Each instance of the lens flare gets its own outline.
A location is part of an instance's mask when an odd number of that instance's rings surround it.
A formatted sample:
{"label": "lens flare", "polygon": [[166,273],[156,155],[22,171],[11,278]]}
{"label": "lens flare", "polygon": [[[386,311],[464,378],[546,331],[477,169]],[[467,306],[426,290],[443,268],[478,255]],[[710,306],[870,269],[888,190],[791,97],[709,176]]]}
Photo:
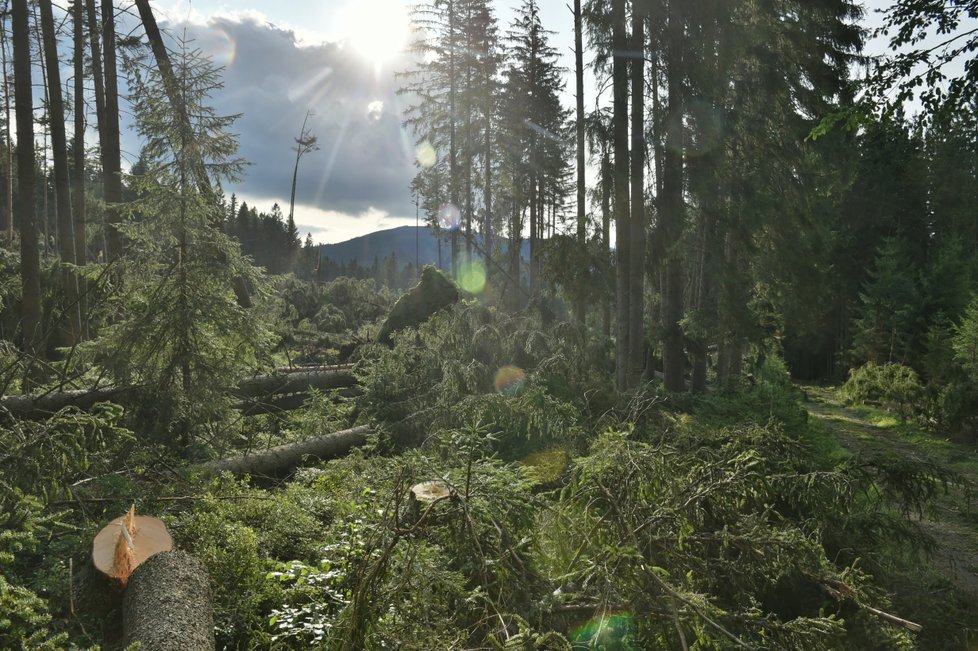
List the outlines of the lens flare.
{"label": "lens flare", "polygon": [[522,389],[526,381],[526,373],[521,368],[514,366],[504,366],[497,371],[494,382],[496,391],[504,395],[510,396],[517,395]]}
{"label": "lens flare", "polygon": [[470,260],[462,263],[459,270],[458,279],[459,286],[468,293],[473,294],[479,294],[484,291],[486,284],[486,269],[484,264],[478,260]]}
{"label": "lens flare", "polygon": [[624,651],[638,651],[639,647],[636,638],[637,628],[633,616],[628,613],[605,613],[593,618],[588,622],[572,632],[571,639],[577,649],[579,644],[587,648],[597,648],[614,649]]}
{"label": "lens flare", "polygon": [[379,121],[383,113],[384,105],[383,101],[379,100],[376,100],[369,103],[367,107],[367,117],[374,121]]}
{"label": "lens flare", "polygon": [[435,150],[429,141],[424,141],[417,145],[415,153],[418,164],[425,169],[429,169],[435,165],[437,158]]}
{"label": "lens flare", "polygon": [[235,41],[224,29],[215,27],[204,31],[200,36],[196,44],[210,55],[212,60],[217,66],[226,68],[232,65],[236,57],[237,49],[237,45]]}
{"label": "lens flare", "polygon": [[446,204],[439,209],[437,217],[440,228],[449,231],[454,231],[459,228],[461,221],[461,215],[459,209],[452,204]]}

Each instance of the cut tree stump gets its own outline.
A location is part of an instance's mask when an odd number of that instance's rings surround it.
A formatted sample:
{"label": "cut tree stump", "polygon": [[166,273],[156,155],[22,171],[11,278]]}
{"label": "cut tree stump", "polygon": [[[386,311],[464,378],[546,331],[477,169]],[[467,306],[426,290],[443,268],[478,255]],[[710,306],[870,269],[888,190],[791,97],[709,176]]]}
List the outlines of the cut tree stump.
{"label": "cut tree stump", "polygon": [[214,461],[199,465],[197,469],[207,474],[216,474],[227,471],[239,475],[248,474],[258,476],[278,477],[286,474],[310,460],[324,461],[340,457],[350,452],[353,448],[365,445],[372,430],[369,426],[361,426],[252,453]]}
{"label": "cut tree stump", "polygon": [[413,527],[422,526],[426,521],[431,519],[430,514],[437,503],[453,498],[456,494],[446,482],[439,480],[432,480],[419,483],[412,486],[409,492],[407,514],[409,524]]}
{"label": "cut tree stump", "polygon": [[164,523],[156,517],[136,516],[134,505],[127,514],[112,521],[97,534],[93,542],[91,556],[94,567],[103,575],[121,587],[125,587],[132,572],[154,554],[172,549],[172,539]]}
{"label": "cut tree stump", "polygon": [[215,642],[211,595],[207,570],[201,561],[181,551],[170,551],[156,554],[139,566],[131,576],[123,600],[124,642],[126,646],[139,642],[141,651],[166,651],[215,650]]}

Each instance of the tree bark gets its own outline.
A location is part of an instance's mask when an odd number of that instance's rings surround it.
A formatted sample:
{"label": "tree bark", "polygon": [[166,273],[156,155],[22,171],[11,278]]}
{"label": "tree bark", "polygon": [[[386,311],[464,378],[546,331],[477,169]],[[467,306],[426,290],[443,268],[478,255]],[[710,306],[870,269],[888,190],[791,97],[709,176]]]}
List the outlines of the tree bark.
{"label": "tree bark", "polygon": [[[80,266],[86,264],[86,241],[85,160],[85,145],[84,58],[84,13],[83,0],[74,0],[72,11],[73,20],[74,86],[74,122],[73,145],[72,211],[75,263]],[[76,275],[78,299],[79,338],[85,338],[87,327],[87,284],[81,275]]]}
{"label": "tree bark", "polygon": [[662,329],[664,384],[667,390],[677,392],[685,391],[683,335],[680,323],[684,314],[682,262],[677,249],[681,237],[684,219],[683,118],[684,114],[683,55],[684,22],[678,0],[670,0],[668,10],[667,41],[667,72],[668,102],[666,118],[666,145],[663,157],[663,185],[660,201],[659,219],[662,238],[661,248],[664,258],[663,284]]}
{"label": "tree bark", "polygon": [[113,0],[102,0],[101,6],[105,104],[104,125],[106,135],[102,143],[102,159],[104,179],[104,192],[107,214],[107,222],[108,260],[113,261],[119,259],[123,253],[123,237],[117,227],[123,220],[121,208],[122,194],[120,134],[115,32],[115,25]]}
{"label": "tree bark", "polygon": [[0,18],[0,55],[2,55],[4,107],[4,113],[6,156],[7,226],[7,246],[13,251],[14,229],[14,205],[13,182],[14,175],[13,158],[13,143],[9,118],[10,114],[10,98],[7,51],[6,18]]}
{"label": "tree bark", "polygon": [[628,388],[633,388],[641,382],[645,363],[644,317],[645,313],[644,290],[646,252],[645,176],[645,68],[644,64],[646,7],[645,0],[632,0],[632,48],[633,56],[631,64],[632,102],[631,127],[632,148],[631,153],[631,197],[629,281],[629,351],[627,363],[626,380]]}
{"label": "tree bark", "polygon": [[140,565],[130,577],[123,599],[124,646],[140,643],[142,651],[163,651],[206,650],[215,648],[214,627],[209,575],[206,568],[201,561],[181,551],[167,551],[155,554]]}
{"label": "tree bark", "polygon": [[59,255],[63,266],[62,279],[65,294],[66,314],[68,318],[68,346],[78,341],[81,326],[78,305],[78,290],[76,274],[66,266],[75,264],[75,240],[73,230],[71,198],[63,98],[60,73],[60,66],[51,0],[39,0],[44,51],[48,72],[47,77],[52,151],[53,155]]}
{"label": "tree bark", "polygon": [[354,448],[365,445],[373,432],[370,427],[361,426],[293,443],[283,445],[256,452],[202,464],[197,468],[206,474],[217,474],[224,472],[240,475],[248,474],[255,476],[282,477],[309,460],[327,460],[343,456]]}
{"label": "tree bark", "polygon": [[[604,259],[610,264],[611,257],[610,236],[610,227],[612,211],[611,206],[611,197],[613,192],[612,169],[610,154],[607,142],[603,146],[601,169],[602,219],[602,239]],[[607,278],[609,286],[607,291],[603,292],[602,329],[603,334],[606,339],[611,339],[611,313],[613,292],[610,287],[611,279]]]}
{"label": "tree bark", "polygon": [[[587,244],[586,221],[585,139],[584,86],[582,19],[581,0],[574,0],[575,72],[576,106],[576,118],[577,226],[577,234],[578,244],[583,251]],[[586,322],[586,305],[584,292],[578,289],[574,308],[576,321],[583,326]]]}
{"label": "tree bark", "polygon": [[27,0],[13,0],[11,8],[16,121],[17,129],[17,173],[18,183],[17,212],[19,213],[22,293],[22,315],[21,324],[23,348],[29,355],[36,355],[41,347],[40,262],[38,248],[38,239],[35,215],[35,172],[33,99],[31,70],[30,33]]}
{"label": "tree bark", "polygon": [[[274,396],[305,393],[311,388],[323,391],[356,387],[356,378],[350,370],[341,369],[322,372],[305,372],[263,376],[243,380],[230,392],[241,400],[240,409],[260,411],[257,407],[262,401]],[[98,389],[80,390],[10,396],[0,399],[0,408],[19,418],[32,419],[43,419],[66,407],[72,406],[82,410],[88,410],[97,403],[109,401],[125,403],[141,387],[123,386]]]}
{"label": "tree bark", "polygon": [[617,384],[620,391],[628,388],[628,366],[631,353],[630,325],[631,237],[629,196],[628,103],[628,81],[626,11],[624,0],[612,0],[613,41],[613,122],[615,219],[616,223],[617,290],[618,303],[617,310]]}

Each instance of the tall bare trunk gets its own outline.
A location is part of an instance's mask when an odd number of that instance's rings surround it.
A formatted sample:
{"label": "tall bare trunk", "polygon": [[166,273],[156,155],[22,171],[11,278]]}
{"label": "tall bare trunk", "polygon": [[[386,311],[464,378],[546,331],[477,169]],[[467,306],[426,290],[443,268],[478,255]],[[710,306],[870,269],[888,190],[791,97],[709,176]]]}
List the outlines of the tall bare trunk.
{"label": "tall bare trunk", "polygon": [[628,108],[628,78],[626,13],[624,0],[612,0],[613,39],[613,121],[615,217],[616,229],[618,318],[617,331],[617,386],[623,390],[628,388],[628,367],[631,350],[629,319],[631,314],[630,308],[631,252],[630,241],[631,235],[629,193]]}
{"label": "tall bare trunk", "polygon": [[[73,7],[74,67],[74,119],[73,150],[72,209],[75,263],[83,266],[86,262],[86,212],[85,189],[85,126],[84,79],[85,75],[84,60],[84,13],[83,0],[74,0]],[[84,278],[80,274],[77,278],[79,325],[79,334],[83,339],[86,335],[87,311],[87,285]]]}
{"label": "tall bare trunk", "polygon": [[117,226],[123,221],[121,208],[122,198],[120,133],[114,14],[113,0],[102,0],[101,7],[105,102],[104,125],[106,136],[102,143],[102,155],[104,179],[104,190],[107,213],[107,225],[108,257],[110,261],[119,259],[123,252],[123,237]]}
{"label": "tall bare trunk", "polygon": [[[583,249],[586,245],[586,215],[585,148],[584,80],[583,57],[582,16],[581,0],[574,0],[575,72],[576,107],[576,133],[577,237],[579,246]],[[584,326],[586,319],[586,304],[583,292],[578,289],[575,304],[575,320]]]}
{"label": "tall bare trunk", "polygon": [[667,30],[667,70],[668,104],[666,118],[666,145],[663,157],[663,180],[659,214],[662,252],[664,257],[662,318],[664,383],[667,390],[678,392],[685,390],[683,340],[681,325],[684,310],[683,295],[684,288],[682,262],[677,249],[682,232],[684,217],[683,121],[684,109],[683,50],[684,26],[679,0],[670,0]]}
{"label": "tall bare trunk", "polygon": [[[602,227],[603,260],[611,261],[610,237],[611,207],[611,199],[613,190],[611,158],[607,142],[603,146],[601,169]],[[605,338],[611,338],[611,321],[612,291],[605,291],[603,298],[602,323],[602,331]]]}
{"label": "tall bare trunk", "polygon": [[629,351],[626,380],[629,388],[636,387],[642,378],[645,362],[644,318],[645,314],[644,289],[646,250],[645,175],[645,71],[644,65],[646,8],[644,0],[633,0],[632,26],[633,58],[631,63],[632,91],[631,136],[632,140],[631,163],[631,193],[629,285]]}
{"label": "tall bare trunk", "polygon": [[[448,0],[449,40],[449,105],[448,109],[449,125],[449,195],[451,207],[451,211],[457,210],[459,202],[458,193],[458,180],[457,139],[455,119],[456,111],[456,63],[455,40],[456,21],[455,10],[455,0]],[[458,231],[459,224],[451,224],[452,228],[451,237],[451,277],[458,277]]]}
{"label": "tall bare trunk", "polygon": [[[39,4],[45,57],[48,71],[47,75],[51,139],[54,167],[54,177],[58,234],[58,249],[63,265],[73,265],[75,261],[75,241],[73,231],[66,133],[58,51],[51,0],[40,0]],[[75,274],[65,266],[62,273],[69,332],[69,344],[76,342],[80,332],[80,316],[78,308],[78,288]]]}
{"label": "tall bare trunk", "polygon": [[18,185],[17,208],[20,230],[21,273],[22,285],[22,316],[21,323],[24,351],[32,355],[37,355],[41,346],[40,263],[38,249],[38,236],[35,215],[35,168],[33,98],[31,72],[30,32],[27,0],[12,0],[11,8],[17,142],[17,173]]}
{"label": "tall bare trunk", "polygon": [[42,130],[42,137],[40,158],[41,162],[41,181],[40,185],[42,205],[40,215],[41,223],[39,227],[43,235],[43,252],[45,257],[49,256],[52,245],[52,239],[50,231],[49,188],[50,176],[48,166],[48,139],[49,129],[48,125],[50,121],[49,108],[47,65],[43,55],[44,49],[36,3],[32,3],[31,8],[34,21],[34,28],[33,33],[39,58],[38,61],[41,72],[42,89],[43,95],[44,118],[41,122]]}
{"label": "tall bare trunk", "polygon": [[[92,65],[91,66],[95,100],[97,129],[99,140],[99,150],[103,195],[105,191],[105,169],[104,152],[106,148],[105,113],[105,95],[104,78],[102,66],[101,39],[101,30],[96,8],[95,0],[85,0],[86,15],[88,23]],[[108,249],[107,236],[108,226],[104,223],[107,216],[103,215],[103,225],[101,239],[102,255],[108,258]]]}
{"label": "tall bare trunk", "polygon": [[[11,137],[10,114],[10,98],[7,51],[6,16],[0,17],[0,54],[2,54],[4,109],[5,137],[6,149],[6,165],[7,173],[6,180],[7,202],[7,245],[12,250],[14,246],[13,242],[14,234],[14,215],[13,182],[14,175],[13,160],[13,141]],[[4,15],[6,12],[6,2],[4,2]]]}

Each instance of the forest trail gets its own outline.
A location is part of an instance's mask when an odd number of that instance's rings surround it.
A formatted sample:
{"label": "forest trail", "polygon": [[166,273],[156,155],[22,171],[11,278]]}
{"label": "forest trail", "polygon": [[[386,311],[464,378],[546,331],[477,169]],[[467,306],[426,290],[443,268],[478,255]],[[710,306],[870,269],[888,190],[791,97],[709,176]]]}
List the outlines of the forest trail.
{"label": "forest trail", "polygon": [[952,483],[946,492],[941,490],[932,501],[931,506],[920,518],[914,517],[926,533],[935,543],[930,559],[934,569],[956,588],[978,598],[978,514],[974,496],[968,494],[978,482],[978,451],[975,447],[940,439],[909,424],[899,423],[895,416],[878,409],[867,407],[847,407],[843,405],[834,388],[804,386],[805,406],[811,415],[838,437],[839,444],[849,452],[864,454],[896,454],[910,458],[929,458],[945,464],[964,479],[970,487]]}

